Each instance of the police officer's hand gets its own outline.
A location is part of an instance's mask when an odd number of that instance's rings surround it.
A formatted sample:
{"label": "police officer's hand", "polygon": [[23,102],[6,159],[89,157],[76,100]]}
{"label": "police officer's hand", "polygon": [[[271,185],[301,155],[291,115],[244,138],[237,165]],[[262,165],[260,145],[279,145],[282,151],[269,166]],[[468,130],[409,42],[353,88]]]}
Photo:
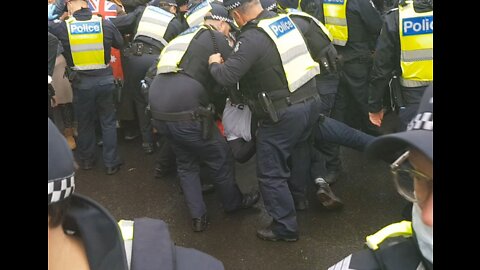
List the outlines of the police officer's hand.
{"label": "police officer's hand", "polygon": [[379,127],[381,126],[384,114],[384,113],[383,109],[376,113],[373,113],[369,112],[369,119],[371,123]]}
{"label": "police officer's hand", "polygon": [[220,63],[220,64],[224,63],[224,62],[223,58],[222,58],[220,53],[215,53],[217,54],[212,54],[209,58],[209,62],[208,60],[209,65],[213,63]]}

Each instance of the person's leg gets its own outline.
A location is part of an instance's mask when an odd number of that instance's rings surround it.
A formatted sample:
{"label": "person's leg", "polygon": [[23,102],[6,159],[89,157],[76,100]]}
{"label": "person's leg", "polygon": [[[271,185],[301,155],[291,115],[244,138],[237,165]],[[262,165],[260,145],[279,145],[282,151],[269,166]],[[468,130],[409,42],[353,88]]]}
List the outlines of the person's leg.
{"label": "person's leg", "polygon": [[[122,163],[118,155],[117,146],[117,137],[116,122],[114,96],[115,86],[113,80],[113,76],[111,77],[107,77],[99,81],[96,90],[96,106],[99,120],[102,132],[103,144],[103,158],[104,164],[107,168],[107,174],[109,169],[110,168],[119,167]],[[116,171],[112,172],[116,174]]]}
{"label": "person's leg", "polygon": [[82,169],[91,169],[95,160],[95,141],[94,120],[96,116],[95,101],[95,88],[79,87],[75,87],[73,92],[74,94],[74,101],[73,99],[75,113],[77,117],[78,124],[77,153],[81,164],[80,165]]}

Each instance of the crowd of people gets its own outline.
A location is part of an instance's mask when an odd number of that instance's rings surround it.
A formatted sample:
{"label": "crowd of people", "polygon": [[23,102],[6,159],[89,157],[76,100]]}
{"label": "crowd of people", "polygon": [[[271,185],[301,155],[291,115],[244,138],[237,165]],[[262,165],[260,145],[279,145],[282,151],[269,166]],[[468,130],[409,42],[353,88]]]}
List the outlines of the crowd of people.
{"label": "crowd of people", "polygon": [[[156,153],[155,175],[160,178],[172,173],[177,173],[192,223],[194,233],[208,230],[209,219],[202,193],[205,189],[200,176],[200,169],[207,169],[225,212],[231,213],[254,206],[261,199],[272,222],[255,233],[262,240],[291,242],[300,240],[296,212],[308,209],[307,189],[312,182],[318,202],[328,210],[338,210],[345,204],[330,188],[343,172],[339,146],[345,146],[380,157],[391,163],[395,187],[412,205],[412,222],[401,222],[367,237],[368,252],[351,255],[330,269],[433,269],[433,0],[394,1],[338,0],[226,0],[220,1],[151,0],[124,1],[80,0],[48,0],[49,67],[49,269],[64,269],[67,257],[58,259],[53,254],[60,248],[58,241],[67,237],[77,261],[89,269],[143,269],[138,259],[130,261],[126,236],[133,226],[122,224],[109,239],[116,239],[113,247],[93,248],[101,239],[93,240],[83,234],[67,233],[84,229],[81,211],[69,216],[75,207],[100,210],[99,219],[114,227],[113,219],[105,209],[89,199],[79,195],[70,196],[74,190],[73,150],[80,169],[90,170],[97,165],[96,147],[101,145],[103,163],[106,175],[115,175],[128,160],[118,154],[118,133],[128,141],[141,136],[141,147],[146,155]],[[244,162],[255,157],[259,190],[243,194],[237,184],[234,168],[236,162]],[[396,113],[401,120],[396,133],[384,136],[380,128],[385,113]],[[182,268],[187,270],[198,259],[211,269],[223,269],[222,263],[202,252]],[[135,228],[164,228],[165,224],[157,220],[135,220]],[[109,249],[118,255],[106,258],[98,256]],[[62,126],[65,145],[54,129]],[[391,259],[400,253],[410,257],[404,261]],[[137,229],[147,237],[154,237],[150,230]],[[395,238],[387,245],[382,243],[388,238]],[[54,240],[50,246],[50,228]],[[96,268],[99,264],[115,266]]]}

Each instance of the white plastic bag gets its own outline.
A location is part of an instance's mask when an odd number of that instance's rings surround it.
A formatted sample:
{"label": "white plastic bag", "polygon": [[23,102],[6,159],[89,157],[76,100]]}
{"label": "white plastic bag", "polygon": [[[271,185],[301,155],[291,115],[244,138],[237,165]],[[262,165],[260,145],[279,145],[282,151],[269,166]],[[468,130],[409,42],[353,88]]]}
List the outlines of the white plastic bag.
{"label": "white plastic bag", "polygon": [[222,117],[222,123],[224,127],[224,133],[228,141],[233,140],[238,138],[242,138],[246,141],[250,141],[252,137],[251,136],[251,120],[252,114],[250,109],[248,105],[244,104],[232,104],[230,100],[227,99],[224,111]]}

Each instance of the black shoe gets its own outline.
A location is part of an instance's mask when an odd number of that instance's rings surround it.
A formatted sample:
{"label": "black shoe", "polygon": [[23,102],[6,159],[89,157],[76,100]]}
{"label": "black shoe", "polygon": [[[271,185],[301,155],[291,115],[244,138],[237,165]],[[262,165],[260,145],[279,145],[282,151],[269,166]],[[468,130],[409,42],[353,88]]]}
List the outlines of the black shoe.
{"label": "black shoe", "polygon": [[208,226],[208,222],[206,214],[205,214],[198,218],[193,218],[192,221],[192,230],[195,232],[200,232],[206,230],[207,226]]}
{"label": "black shoe", "polygon": [[308,209],[308,200],[304,199],[306,200],[294,201],[295,209],[298,211],[303,211]]}
{"label": "black shoe", "polygon": [[252,207],[255,203],[257,203],[260,197],[260,195],[259,191],[255,191],[243,195],[242,203],[240,208],[243,209],[244,209]]}
{"label": "black shoe", "polygon": [[83,170],[91,170],[93,168],[94,162],[89,160],[84,160],[81,164],[80,168]]}
{"label": "black shoe", "polygon": [[119,165],[116,165],[112,167],[106,167],[106,174],[109,175],[113,175],[117,173],[119,171],[122,164],[117,164]]}
{"label": "black shoe", "polygon": [[276,235],[270,228],[267,228],[263,229],[257,230],[256,234],[260,239],[270,241],[279,241],[294,242],[298,240],[298,236],[286,236]]}
{"label": "black shoe", "polygon": [[144,151],[145,154],[152,154],[154,151],[154,147],[153,143],[142,143],[142,147]]}
{"label": "black shoe", "polygon": [[215,186],[212,184],[202,184],[202,193],[207,194],[211,193],[215,191]]}
{"label": "black shoe", "polygon": [[319,200],[323,206],[330,210],[337,209],[343,207],[343,202],[334,194],[329,185],[325,180],[321,178],[318,178],[314,181],[317,185],[318,189],[316,193],[316,195]]}
{"label": "black shoe", "polygon": [[124,139],[128,141],[131,141],[135,139],[140,136],[140,134],[135,132],[130,131],[126,130],[128,131],[125,131],[125,134]]}
{"label": "black shoe", "polygon": [[334,184],[338,179],[341,173],[341,170],[329,170],[327,174],[323,179],[330,185]]}
{"label": "black shoe", "polygon": [[155,168],[155,172],[154,177],[157,178],[162,178],[169,175],[174,173],[176,172],[176,168],[174,167],[170,167],[172,168]]}

